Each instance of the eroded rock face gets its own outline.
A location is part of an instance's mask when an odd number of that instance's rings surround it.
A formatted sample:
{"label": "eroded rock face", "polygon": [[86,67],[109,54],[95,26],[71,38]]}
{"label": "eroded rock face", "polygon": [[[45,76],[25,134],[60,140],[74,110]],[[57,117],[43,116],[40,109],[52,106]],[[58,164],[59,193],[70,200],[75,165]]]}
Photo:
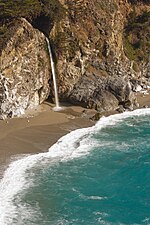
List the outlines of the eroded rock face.
{"label": "eroded rock face", "polygon": [[59,86],[59,93],[62,99],[66,99],[69,101],[76,102],[87,107],[93,107],[100,111],[116,109],[119,103],[126,106],[126,102],[130,102],[131,106],[134,102],[135,98],[131,88],[135,85],[132,82],[133,79],[144,79],[143,83],[146,82],[144,76],[148,77],[148,68],[145,64],[145,70],[135,71],[133,67],[133,62],[125,55],[123,41],[123,33],[125,25],[127,22],[127,17],[132,10],[131,4],[126,0],[112,0],[108,1],[94,0],[60,0],[60,1],[66,9],[66,16],[60,21],[54,24],[54,26],[50,33],[50,37],[53,43],[54,52],[56,53],[57,63],[57,70]]}
{"label": "eroded rock face", "polygon": [[11,38],[7,43],[5,50],[4,48],[0,57],[0,118],[3,119],[10,117],[18,116],[23,113],[27,109],[33,108],[41,103],[48,97],[49,93],[49,83],[50,76],[49,69],[49,57],[47,52],[47,48],[44,35],[40,32],[32,27],[25,19],[16,20],[16,24],[11,28],[15,30],[14,34]]}
{"label": "eroded rock face", "polygon": [[78,104],[84,105],[85,107],[88,106],[89,108],[93,108],[101,112],[106,111],[116,110],[118,107],[119,103],[121,103],[125,105],[126,102],[131,102],[130,106],[134,100],[134,96],[133,96],[130,83],[124,80],[122,80],[116,76],[112,77],[108,76],[109,77],[101,77],[97,75],[93,74],[86,74],[80,79],[71,92],[69,97],[72,102],[76,102]]}

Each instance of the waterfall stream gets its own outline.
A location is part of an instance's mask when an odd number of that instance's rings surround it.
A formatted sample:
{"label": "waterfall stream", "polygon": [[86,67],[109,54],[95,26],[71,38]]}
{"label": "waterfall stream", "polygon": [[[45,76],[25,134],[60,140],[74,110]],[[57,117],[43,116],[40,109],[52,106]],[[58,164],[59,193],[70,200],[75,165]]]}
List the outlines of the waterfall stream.
{"label": "waterfall stream", "polygon": [[51,68],[53,80],[54,87],[55,101],[56,106],[54,108],[55,111],[59,111],[61,108],[59,104],[58,92],[57,87],[56,76],[54,63],[52,53],[52,51],[49,39],[46,37],[47,44],[50,58],[51,66]]}

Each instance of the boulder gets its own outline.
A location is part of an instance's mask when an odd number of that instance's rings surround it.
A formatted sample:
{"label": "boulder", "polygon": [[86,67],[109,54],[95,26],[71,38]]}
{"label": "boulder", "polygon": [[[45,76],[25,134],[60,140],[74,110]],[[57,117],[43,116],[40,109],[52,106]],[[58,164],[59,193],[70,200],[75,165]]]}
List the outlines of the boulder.
{"label": "boulder", "polygon": [[120,104],[124,105],[128,100],[128,102],[132,102],[133,98],[133,96],[130,83],[129,82],[118,77],[111,77],[109,76],[105,77],[94,74],[95,73],[91,74],[88,73],[87,75],[81,77],[81,78],[78,82],[74,87],[69,96],[70,101],[88,108],[93,108],[100,112],[116,110],[117,109],[119,104]]}

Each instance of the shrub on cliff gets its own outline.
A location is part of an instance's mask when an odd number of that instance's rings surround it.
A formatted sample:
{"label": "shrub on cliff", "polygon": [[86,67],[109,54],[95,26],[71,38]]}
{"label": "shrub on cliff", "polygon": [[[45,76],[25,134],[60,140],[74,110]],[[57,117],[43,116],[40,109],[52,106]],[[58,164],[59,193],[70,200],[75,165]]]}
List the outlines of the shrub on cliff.
{"label": "shrub on cliff", "polygon": [[0,9],[1,7],[0,13],[0,17],[2,20],[5,19],[23,17],[31,18],[38,15],[39,14],[41,10],[41,6],[39,1],[37,0],[21,0],[23,1],[17,0],[10,0],[4,1],[6,0],[0,0]]}
{"label": "shrub on cliff", "polygon": [[0,18],[1,20],[11,18],[25,17],[26,18],[29,20],[31,20],[35,18],[42,13],[52,18],[53,18],[56,11],[60,13],[61,13],[61,10],[60,10],[62,7],[58,0],[14,0],[0,0]]}
{"label": "shrub on cliff", "polygon": [[130,14],[130,15],[127,26],[125,27],[124,36],[124,46],[125,52],[127,56],[130,60],[141,61],[141,60],[145,61],[149,61],[149,57],[150,39],[150,30],[149,26],[150,22],[150,12],[144,11],[141,15],[137,16],[136,15],[134,11]]}
{"label": "shrub on cliff", "polygon": [[[28,21],[34,24],[36,28],[41,28],[37,26],[40,24],[36,24],[36,19],[41,16],[43,20],[43,16],[52,23],[58,18],[62,18],[64,11],[63,7],[62,6],[59,1],[60,0],[6,0],[0,0],[0,53],[1,53],[1,51],[4,47],[9,37],[13,34],[15,28],[11,29],[9,28],[13,26],[14,26],[15,22],[14,21],[19,18],[22,17],[26,18]],[[42,28],[40,30],[44,31]],[[41,23],[40,26],[42,26]]]}
{"label": "shrub on cliff", "polygon": [[149,0],[127,0],[132,4],[145,3],[149,3]]}

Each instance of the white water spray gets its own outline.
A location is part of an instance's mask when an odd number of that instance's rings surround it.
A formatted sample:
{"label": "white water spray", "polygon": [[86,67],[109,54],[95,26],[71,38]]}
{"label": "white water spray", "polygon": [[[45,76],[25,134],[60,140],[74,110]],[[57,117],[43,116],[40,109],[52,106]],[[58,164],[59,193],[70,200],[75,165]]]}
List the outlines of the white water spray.
{"label": "white water spray", "polygon": [[49,39],[46,37],[47,44],[50,58],[51,66],[53,81],[54,87],[55,101],[56,106],[52,109],[54,109],[54,111],[58,111],[62,109],[61,108],[59,104],[58,92],[57,87],[56,76],[54,63],[52,53],[52,51]]}
{"label": "white water spray", "polygon": [[[39,212],[32,212],[29,205],[23,204],[19,196],[24,191],[28,190],[28,188],[32,187],[32,183],[33,175],[32,168],[36,168],[36,165],[42,164],[44,165],[52,163],[52,165],[57,162],[61,162],[71,160],[75,158],[79,158],[90,153],[91,149],[92,143],[89,142],[89,135],[94,133],[108,126],[112,126],[129,117],[146,115],[150,115],[150,108],[146,109],[139,109],[132,112],[125,112],[121,114],[112,115],[108,117],[103,117],[98,121],[96,125],[92,127],[84,128],[73,131],[65,136],[61,138],[50,148],[48,152],[31,155],[13,162],[9,166],[0,182],[0,225],[10,225],[14,224],[14,220],[16,225],[25,225],[24,221],[32,219],[37,216]],[[102,198],[98,196],[95,196],[90,199],[96,198],[97,199]],[[17,204],[14,202],[17,201]]]}

